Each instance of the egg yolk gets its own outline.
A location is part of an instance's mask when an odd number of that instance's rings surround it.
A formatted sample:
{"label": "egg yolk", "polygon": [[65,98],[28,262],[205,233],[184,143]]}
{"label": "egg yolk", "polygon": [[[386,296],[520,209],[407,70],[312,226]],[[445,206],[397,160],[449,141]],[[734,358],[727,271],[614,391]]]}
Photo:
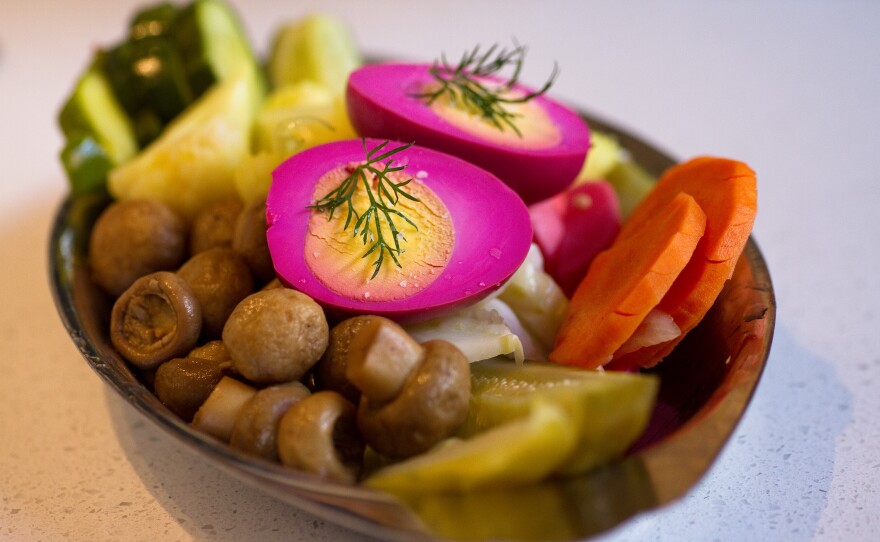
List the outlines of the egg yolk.
{"label": "egg yolk", "polygon": [[[461,98],[455,99],[447,93],[443,93],[429,105],[437,116],[458,129],[478,137],[514,148],[539,150],[556,146],[561,140],[561,134],[542,107],[534,100],[521,103],[506,103],[500,105],[511,115],[510,119],[519,133],[502,121],[502,129],[483,115],[481,110],[462,102]],[[519,92],[507,90],[500,93],[502,97],[514,99],[523,94]],[[436,91],[437,83],[431,83],[424,90],[429,93]]]}
{"label": "egg yolk", "polygon": [[[404,189],[419,201],[414,201],[401,197],[393,208],[402,213],[414,223],[415,227],[396,215],[391,215],[398,233],[400,253],[396,254],[400,267],[386,254],[377,274],[373,277],[379,249],[364,257],[376,239],[375,221],[371,220],[369,236],[365,245],[361,232],[353,233],[357,217],[353,216],[346,230],[345,225],[348,210],[345,204],[335,210],[331,219],[327,211],[313,210],[310,216],[304,250],[305,261],[312,273],[330,290],[350,298],[379,302],[401,300],[420,292],[438,278],[450,260],[455,241],[455,232],[449,211],[437,195],[419,179],[426,176],[426,172],[419,172]],[[356,169],[357,163],[330,170],[316,184],[311,201],[317,201],[334,189]],[[360,177],[357,188],[351,200],[358,217],[370,207],[369,196]],[[385,174],[393,182],[398,183],[411,178],[403,171]],[[381,223],[383,238],[393,246],[393,236],[383,216]],[[373,178],[372,182],[374,195],[377,181]]]}

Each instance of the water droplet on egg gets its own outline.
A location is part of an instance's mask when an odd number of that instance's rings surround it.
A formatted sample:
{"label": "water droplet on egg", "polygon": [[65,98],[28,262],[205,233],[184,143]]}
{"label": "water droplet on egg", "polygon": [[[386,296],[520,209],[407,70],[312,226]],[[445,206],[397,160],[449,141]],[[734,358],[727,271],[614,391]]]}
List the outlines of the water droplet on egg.
{"label": "water droplet on egg", "polygon": [[593,201],[590,195],[581,193],[574,196],[572,200],[572,204],[575,208],[583,210],[588,208],[592,206]]}
{"label": "water droplet on egg", "polygon": [[500,259],[502,255],[502,253],[501,249],[497,248],[491,248],[489,251],[489,255],[494,258],[496,259]]}

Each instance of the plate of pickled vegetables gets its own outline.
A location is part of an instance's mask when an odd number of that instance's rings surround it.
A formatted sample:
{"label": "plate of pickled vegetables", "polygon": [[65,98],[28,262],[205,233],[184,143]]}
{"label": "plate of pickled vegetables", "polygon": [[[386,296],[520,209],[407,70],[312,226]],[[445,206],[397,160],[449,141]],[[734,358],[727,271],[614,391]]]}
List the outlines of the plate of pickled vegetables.
{"label": "plate of pickled vegetables", "polygon": [[57,214],[50,242],[52,288],[61,319],[87,362],[116,392],[177,440],[229,472],[284,501],[359,531],[390,538],[569,540],[594,535],[683,496],[707,472],[747,406],[768,356],[776,317],[771,279],[751,232],[757,210],[757,175],[744,162],[705,154],[679,162],[633,134],[552,98],[557,66],[535,85],[519,80],[528,49],[519,44],[480,45],[416,62],[365,60],[344,22],[319,14],[280,23],[265,59],[257,59],[239,18],[222,0],[147,5],[128,20],[124,38],[83,57],[85,66],[57,115],[65,144],[60,153],[71,191]]}

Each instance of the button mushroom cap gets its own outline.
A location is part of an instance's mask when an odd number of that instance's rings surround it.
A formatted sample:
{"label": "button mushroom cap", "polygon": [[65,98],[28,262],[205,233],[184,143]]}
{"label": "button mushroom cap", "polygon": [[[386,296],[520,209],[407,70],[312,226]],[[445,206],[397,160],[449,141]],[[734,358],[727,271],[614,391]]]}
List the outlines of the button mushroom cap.
{"label": "button mushroom cap", "polygon": [[275,278],[275,271],[268,245],[266,234],[267,227],[266,218],[266,201],[256,200],[246,206],[238,216],[234,228],[232,242],[232,248],[243,255],[257,278],[263,284]]}
{"label": "button mushroom cap", "polygon": [[395,458],[407,458],[426,451],[455,432],[466,419],[470,400],[471,382],[469,361],[459,349],[447,341],[433,340],[419,345],[401,328],[389,320],[379,318],[374,322],[367,324],[352,342],[348,363],[347,376],[362,391],[357,416],[358,427],[367,444],[381,454]]}
{"label": "button mushroom cap", "polygon": [[201,307],[203,319],[202,336],[208,338],[220,337],[225,322],[238,303],[248,295],[254,292],[255,286],[253,276],[247,263],[240,254],[228,248],[214,248],[196,254],[183,264],[177,273],[188,282]]}
{"label": "button mushroom cap", "polygon": [[358,335],[361,329],[376,317],[369,315],[363,315],[346,319],[334,326],[330,331],[328,347],[321,358],[314,367],[313,372],[315,387],[320,390],[330,390],[338,392],[355,405],[359,402],[360,390],[348,380],[346,374],[348,354],[354,337]]}
{"label": "button mushroom cap", "polygon": [[250,381],[260,384],[274,384],[298,380],[316,363],[328,346],[329,325],[321,307],[309,297],[297,291],[285,288],[276,288],[253,293],[238,304],[228,319],[222,333],[222,339],[232,359],[235,370]]}
{"label": "button mushroom cap", "polygon": [[124,358],[140,369],[154,369],[162,363],[175,357],[183,356],[196,345],[202,327],[202,315],[199,303],[186,281],[177,275],[169,272],[161,271],[144,276],[133,283],[115,302],[111,314],[110,337],[112,344]]}
{"label": "button mushroom cap", "polygon": [[194,219],[190,231],[189,247],[190,253],[194,255],[212,248],[231,248],[236,221],[244,206],[241,200],[237,196],[220,200],[209,205],[201,210]]}
{"label": "button mushroom cap", "polygon": [[283,288],[285,287],[277,277],[271,280],[262,287],[261,290],[265,290],[277,288]]}
{"label": "button mushroom cap", "polygon": [[186,358],[175,358],[164,363],[158,367],[153,384],[156,395],[163,404],[185,421],[189,422],[220,380],[228,373],[232,362],[200,358],[188,357]]}
{"label": "button mushroom cap", "polygon": [[339,394],[331,391],[319,391],[292,405],[281,418],[277,437],[278,455],[283,465],[318,475],[326,479],[346,483],[357,481],[365,447],[364,443],[357,429],[355,406]]}
{"label": "button mushroom cap", "polygon": [[186,358],[198,358],[220,362],[227,361],[231,361],[228,351],[221,340],[212,340],[202,345],[195,347],[187,354]]}
{"label": "button mushroom cap", "polygon": [[276,462],[279,460],[276,439],[280,420],[283,414],[294,404],[310,395],[310,391],[301,382],[290,382],[290,383],[272,386],[260,390],[243,406],[236,419],[230,440],[230,446],[252,455]]}
{"label": "button mushroom cap", "polygon": [[166,206],[155,200],[125,200],[111,203],[97,219],[90,235],[89,264],[94,281],[108,293],[115,297],[119,296],[138,278],[156,271],[167,271],[177,268],[186,256],[186,227],[184,221]]}

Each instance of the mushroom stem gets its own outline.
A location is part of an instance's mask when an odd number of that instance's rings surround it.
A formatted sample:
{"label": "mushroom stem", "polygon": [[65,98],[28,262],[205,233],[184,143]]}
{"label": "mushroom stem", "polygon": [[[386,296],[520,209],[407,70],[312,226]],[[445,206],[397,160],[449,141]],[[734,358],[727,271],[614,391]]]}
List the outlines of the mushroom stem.
{"label": "mushroom stem", "polygon": [[229,442],[239,413],[247,402],[256,394],[257,390],[250,386],[225,375],[220,381],[194,416],[192,426],[197,429],[216,437],[225,442]]}
{"label": "mushroom stem", "polygon": [[470,362],[459,349],[447,341],[435,340],[419,344],[399,325],[383,317],[373,316],[351,338],[347,355],[346,372],[347,380],[361,390],[357,414],[357,426],[366,443],[377,452],[388,457],[403,458],[422,453],[453,433],[463,422],[467,414],[470,395]]}
{"label": "mushroom stem", "polygon": [[352,339],[349,349],[346,372],[347,379],[375,404],[381,404],[389,401],[398,395],[410,373],[420,363],[423,356],[423,347],[410,337],[402,327],[390,320],[376,317],[366,323]]}

